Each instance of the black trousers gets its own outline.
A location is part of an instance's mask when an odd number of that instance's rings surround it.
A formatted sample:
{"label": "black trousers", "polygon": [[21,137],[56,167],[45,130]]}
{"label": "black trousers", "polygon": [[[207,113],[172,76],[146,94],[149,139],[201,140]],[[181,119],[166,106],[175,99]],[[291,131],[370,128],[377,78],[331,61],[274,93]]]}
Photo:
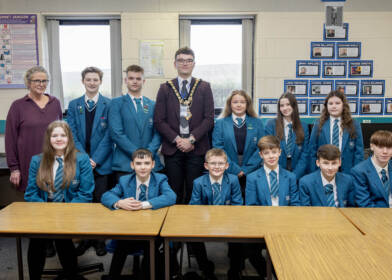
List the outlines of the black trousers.
{"label": "black trousers", "polygon": [[33,280],[40,280],[44,268],[46,257],[46,242],[54,242],[60,262],[63,268],[65,277],[73,280],[76,276],[78,271],[77,258],[72,240],[70,239],[45,239],[31,238],[29,243],[28,252],[27,259],[28,257],[28,264],[30,279]]}
{"label": "black trousers", "polygon": [[169,184],[177,196],[176,204],[188,204],[190,200],[192,194],[193,184],[194,179],[201,176],[204,170],[204,155],[197,155],[192,152],[185,153],[178,150],[172,155],[165,155],[165,167],[169,183]]}
{"label": "black trousers", "polygon": [[115,171],[114,174],[114,178],[115,182],[114,185],[118,184],[119,182],[120,177],[131,174],[131,172],[125,172],[119,171]]}
{"label": "black trousers", "polygon": [[108,190],[110,190],[113,186],[112,179],[112,175],[101,175],[94,171],[94,176],[95,188],[93,194],[93,202],[101,202],[101,198],[103,194],[104,193]]}

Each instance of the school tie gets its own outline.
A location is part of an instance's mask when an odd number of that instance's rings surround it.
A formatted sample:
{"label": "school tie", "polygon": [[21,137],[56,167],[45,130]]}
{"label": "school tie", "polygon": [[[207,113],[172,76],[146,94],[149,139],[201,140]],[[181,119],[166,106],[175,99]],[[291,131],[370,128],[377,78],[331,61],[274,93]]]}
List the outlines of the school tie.
{"label": "school tie", "polygon": [[331,184],[327,184],[323,187],[325,187],[325,193],[327,197],[327,206],[330,207],[335,207],[335,203],[333,189],[333,185]]}
{"label": "school tie", "polygon": [[272,170],[269,175],[270,179],[271,196],[276,197],[278,196],[279,187],[278,186],[277,175],[276,171]]}
{"label": "school tie", "polygon": [[289,132],[288,131],[288,136],[286,144],[286,153],[288,157],[292,157],[293,149],[293,136],[292,123],[288,124]]}
{"label": "school tie", "polygon": [[54,192],[52,201],[55,202],[62,202],[64,199],[64,195],[62,187],[61,189],[63,182],[63,160],[61,157],[57,157],[56,160],[58,163],[58,167],[56,171],[54,183],[54,187],[55,191]]}
{"label": "school tie", "polygon": [[134,98],[135,102],[136,102],[137,114],[139,116],[141,116],[143,114],[143,110],[141,102],[141,98]]}
{"label": "school tie", "polygon": [[240,127],[241,126],[243,121],[242,122],[242,118],[237,117],[236,119],[237,123],[237,126]]}
{"label": "school tie", "polygon": [[390,189],[389,182],[388,178],[386,174],[386,170],[384,169],[382,169],[380,173],[381,173],[382,177],[381,175],[381,180],[383,184],[385,191],[388,197],[389,195]]}
{"label": "school tie", "polygon": [[221,193],[220,184],[218,183],[214,183],[212,184],[213,194],[213,205],[222,205],[221,198]]}
{"label": "school tie", "polygon": [[188,91],[186,86],[188,82],[187,80],[183,80],[182,82],[182,86],[180,94],[181,94],[182,99],[186,99],[188,96]]}
{"label": "school tie", "polygon": [[139,199],[137,200],[142,201],[146,201],[147,199],[146,194],[147,186],[144,184],[142,184],[138,187],[140,188]]}
{"label": "school tie", "polygon": [[333,131],[332,144],[333,145],[337,146],[339,149],[339,128],[338,124],[339,120],[337,119],[335,119],[333,127]]}
{"label": "school tie", "polygon": [[90,99],[88,99],[87,102],[87,109],[90,113],[95,107],[95,103],[94,100]]}

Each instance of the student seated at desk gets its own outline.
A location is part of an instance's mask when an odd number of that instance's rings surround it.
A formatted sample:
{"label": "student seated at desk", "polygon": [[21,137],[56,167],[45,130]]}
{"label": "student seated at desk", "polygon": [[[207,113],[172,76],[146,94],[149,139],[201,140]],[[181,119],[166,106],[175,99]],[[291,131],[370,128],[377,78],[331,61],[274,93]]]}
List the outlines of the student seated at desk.
{"label": "student seated at desk", "polygon": [[[101,200],[102,204],[111,209],[137,210],[150,209],[157,209],[175,204],[176,200],[176,196],[170,187],[166,176],[152,171],[155,165],[153,158],[153,154],[147,149],[137,149],[132,156],[131,168],[136,172],[134,173],[120,177],[119,182],[114,188],[104,193]],[[142,266],[142,279],[149,279],[149,245],[148,241],[117,240],[117,245],[111,263],[109,274],[101,279],[118,279],[120,275],[126,259],[127,255],[140,250],[144,250],[144,256]]]}
{"label": "student seated at desk", "polygon": [[[227,173],[226,171],[229,167],[227,155],[223,149],[213,148],[206,153],[204,167],[210,172],[194,180],[192,196],[191,197],[190,205],[242,205],[243,203],[240,184],[236,175]],[[202,271],[205,279],[217,279],[214,273],[214,264],[208,260],[206,250],[204,243],[198,242],[192,242],[190,244],[196,257],[199,266]],[[229,248],[230,268],[228,272],[228,279],[240,279],[239,277],[241,269],[241,246],[237,243],[229,243]]]}
{"label": "student seated at desk", "polygon": [[[66,202],[91,202],[94,188],[94,178],[88,155],[77,152],[73,140],[71,131],[67,123],[63,121],[54,121],[48,127],[45,133],[43,150],[42,154],[33,156],[30,165],[28,184],[24,197],[27,202],[51,202],[55,203]],[[73,243],[71,239],[55,239],[54,241],[60,261],[64,271],[61,279],[86,279],[78,274],[77,257]],[[45,264],[46,255],[45,248],[46,239],[31,238],[28,249],[28,263],[30,279],[35,280],[41,279],[41,275]]]}
{"label": "student seated at desk", "polygon": [[[299,206],[299,194],[295,174],[284,169],[278,164],[281,153],[280,142],[276,136],[270,135],[261,138],[258,143],[259,153],[260,156],[263,160],[263,166],[249,175],[247,179],[246,187],[245,200],[245,205],[274,206]],[[249,258],[250,261],[261,277],[266,277],[265,261],[261,254],[261,250],[265,248],[265,244],[256,244],[247,245],[248,248],[246,254]]]}
{"label": "student seated at desk", "polygon": [[354,179],[355,195],[355,201],[359,207],[382,207],[389,208],[392,204],[391,188],[392,172],[392,165],[390,161],[392,154],[392,132],[384,130],[378,130],[370,137],[370,147],[373,153],[371,157],[355,166],[352,170],[352,175]]}
{"label": "student seated at desk", "polygon": [[354,207],[354,187],[352,178],[350,175],[338,172],[341,162],[339,149],[335,145],[327,144],[320,147],[317,152],[317,159],[316,164],[320,169],[301,178],[299,182],[299,186],[301,205],[304,206],[316,206],[339,207]]}

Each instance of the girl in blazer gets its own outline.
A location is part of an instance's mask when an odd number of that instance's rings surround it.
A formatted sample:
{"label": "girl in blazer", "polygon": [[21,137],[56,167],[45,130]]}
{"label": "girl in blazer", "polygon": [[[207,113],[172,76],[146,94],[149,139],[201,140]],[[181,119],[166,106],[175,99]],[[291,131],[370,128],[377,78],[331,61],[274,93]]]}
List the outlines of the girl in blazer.
{"label": "girl in blazer", "polygon": [[[50,124],[45,133],[44,140],[43,153],[39,155],[33,156],[30,164],[28,184],[24,197],[27,202],[48,202],[52,203],[69,202],[90,202],[92,199],[92,193],[94,189],[94,180],[91,166],[89,158],[87,154],[78,153],[75,147],[71,131],[67,123],[63,121],[55,121]],[[86,279],[77,273],[77,258],[74,246],[71,239],[56,239],[54,241],[60,261],[64,271],[62,276],[68,279]],[[45,248],[45,243],[49,241],[45,239],[30,238],[28,252],[28,262],[30,279],[41,279],[41,275],[45,264],[46,255]]]}
{"label": "girl in blazer", "polygon": [[260,138],[264,136],[264,128],[261,119],[258,118],[253,108],[251,99],[244,90],[234,90],[228,98],[223,112],[215,124],[212,139],[213,148],[220,148],[224,150],[228,157],[229,167],[227,172],[238,176],[243,194],[246,183],[246,175],[257,169],[261,163],[261,159],[258,153],[257,143]]}
{"label": "girl in blazer", "polygon": [[280,141],[281,153],[279,160],[279,165],[285,169],[291,171],[296,174],[297,180],[306,174],[309,157],[309,132],[307,124],[300,121],[297,101],[294,95],[290,93],[283,93],[279,99],[277,106],[277,117],[268,121],[265,128],[265,135],[273,135],[278,137]]}
{"label": "girl in blazer", "polygon": [[331,144],[337,146],[341,153],[341,172],[346,173],[350,173],[352,167],[353,167],[364,159],[364,146],[360,124],[351,117],[350,109],[344,93],[337,91],[331,91],[328,95],[325,100],[323,109],[319,120],[316,121],[312,130],[309,144],[310,146],[310,158],[311,170],[312,172],[316,170],[316,155],[319,147],[326,144]]}

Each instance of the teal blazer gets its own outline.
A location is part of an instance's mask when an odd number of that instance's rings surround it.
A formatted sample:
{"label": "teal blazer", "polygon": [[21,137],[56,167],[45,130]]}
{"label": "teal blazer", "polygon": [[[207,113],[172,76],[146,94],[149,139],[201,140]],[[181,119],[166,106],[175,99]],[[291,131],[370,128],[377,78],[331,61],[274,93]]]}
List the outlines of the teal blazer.
{"label": "teal blazer", "polygon": [[[112,173],[112,158],[113,144],[109,136],[108,121],[108,111],[111,100],[103,95],[99,94],[98,102],[96,106],[90,142],[90,157],[96,164],[95,171],[101,175],[106,175]],[[86,153],[86,131],[85,108],[85,104],[84,95],[71,101],[68,108],[66,119],[71,129],[76,148],[82,153]]]}
{"label": "teal blazer", "polygon": [[227,172],[232,174],[237,175],[242,171],[247,175],[258,168],[262,162],[257,145],[259,139],[264,136],[264,127],[261,120],[247,115],[246,118],[247,133],[244,148],[242,166],[239,165],[238,158],[237,146],[234,133],[233,121],[231,115],[225,118],[216,120],[215,126],[213,131],[212,142],[214,148],[220,148],[224,150],[228,157],[229,167]]}
{"label": "teal blazer", "polygon": [[[67,187],[64,192],[64,201],[67,202],[81,203],[84,202],[91,202],[92,198],[92,193],[95,187],[94,182],[94,178],[89,158],[87,154],[77,152],[76,161],[76,170],[75,177]],[[33,156],[30,165],[28,183],[28,185],[25,192],[24,199],[29,202],[47,202],[48,192],[40,189],[36,183],[36,178],[38,170],[40,166],[42,154]]]}
{"label": "teal blazer", "polygon": [[163,167],[157,154],[157,152],[161,144],[161,139],[159,134],[153,126],[153,118],[155,102],[146,97],[143,97],[143,106],[144,108],[142,118],[138,119],[135,107],[129,95],[125,94],[112,100],[109,111],[109,125],[110,135],[115,145],[113,156],[112,166],[112,170],[131,173],[133,171],[130,166],[133,152],[141,147],[149,150],[153,153],[155,161],[155,171],[161,170]]}

